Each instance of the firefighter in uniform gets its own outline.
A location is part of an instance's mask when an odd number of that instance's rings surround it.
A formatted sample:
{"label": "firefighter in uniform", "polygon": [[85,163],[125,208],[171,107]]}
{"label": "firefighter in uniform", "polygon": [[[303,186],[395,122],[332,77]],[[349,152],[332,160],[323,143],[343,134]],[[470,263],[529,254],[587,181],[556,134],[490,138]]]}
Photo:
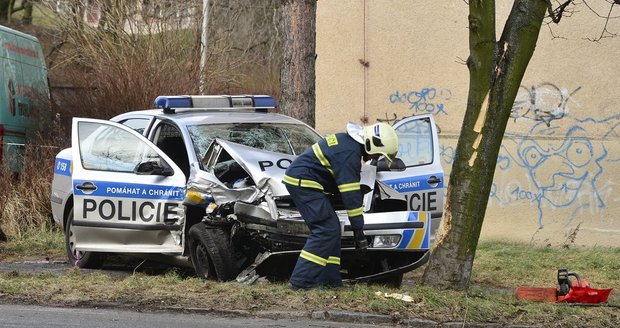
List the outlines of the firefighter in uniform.
{"label": "firefighter in uniform", "polygon": [[354,235],[356,249],[360,250],[368,248],[368,243],[363,231],[363,200],[360,188],[361,160],[377,159],[382,155],[391,161],[396,155],[398,148],[398,138],[393,128],[388,124],[380,123],[365,127],[349,123],[346,133],[331,134],[314,145],[296,158],[286,171],[283,181],[302,217],[309,228],[310,233],[300,254],[288,285],[294,289],[304,289],[320,287],[342,287],[340,271],[341,236],[339,219],[325,193],[339,193],[346,210]]}

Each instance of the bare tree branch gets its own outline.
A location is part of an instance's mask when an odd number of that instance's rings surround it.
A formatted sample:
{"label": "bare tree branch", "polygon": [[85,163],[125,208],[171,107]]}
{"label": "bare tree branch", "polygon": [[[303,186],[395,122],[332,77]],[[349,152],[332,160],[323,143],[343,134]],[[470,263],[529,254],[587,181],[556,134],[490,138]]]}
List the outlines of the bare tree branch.
{"label": "bare tree branch", "polygon": [[567,6],[574,2],[572,1],[574,0],[568,0],[555,9],[553,9],[553,4],[552,6],[551,0],[546,0],[549,16],[555,24],[559,23],[565,10]]}
{"label": "bare tree branch", "polygon": [[552,37],[552,39],[562,39],[566,40],[568,38],[558,35],[556,35],[553,31],[553,30],[551,26],[551,22],[545,22],[544,24],[547,26]]}
{"label": "bare tree branch", "polygon": [[[597,10],[592,7],[586,0],[583,0],[584,5],[592,12],[596,15],[601,18],[613,19],[620,18],[620,16],[610,16],[610,14],[604,15],[599,14]],[[605,0],[605,2],[606,2],[613,6],[615,4],[620,4],[620,0]]]}
{"label": "bare tree branch", "polygon": [[[608,24],[611,17],[611,14],[615,5],[620,4],[620,0],[614,0],[614,1],[610,6],[609,11],[606,17],[604,26],[600,36],[598,38],[592,39],[588,39],[591,41],[597,42],[604,38],[614,37],[618,35],[617,33],[613,33],[608,30],[607,29]],[[598,15],[598,13],[588,6],[588,8],[589,8]],[[604,35],[607,33],[609,35]],[[586,3],[585,0],[584,3]]]}

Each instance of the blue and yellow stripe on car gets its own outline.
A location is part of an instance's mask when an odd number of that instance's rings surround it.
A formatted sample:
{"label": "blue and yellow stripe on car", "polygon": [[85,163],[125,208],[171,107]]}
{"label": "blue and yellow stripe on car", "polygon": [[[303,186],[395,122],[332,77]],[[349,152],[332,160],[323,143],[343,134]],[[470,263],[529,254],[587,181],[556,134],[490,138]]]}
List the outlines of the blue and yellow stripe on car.
{"label": "blue and yellow stripe on car", "polygon": [[429,249],[430,245],[430,212],[410,212],[409,214],[408,221],[420,221],[424,223],[424,228],[420,229],[405,229],[400,243],[396,248],[403,249]]}

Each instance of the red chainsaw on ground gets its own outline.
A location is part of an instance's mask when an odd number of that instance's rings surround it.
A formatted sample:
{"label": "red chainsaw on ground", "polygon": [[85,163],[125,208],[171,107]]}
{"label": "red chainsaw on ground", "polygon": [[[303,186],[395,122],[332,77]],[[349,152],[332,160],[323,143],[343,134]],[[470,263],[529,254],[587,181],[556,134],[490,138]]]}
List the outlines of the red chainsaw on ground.
{"label": "red chainsaw on ground", "polygon": [[591,288],[590,284],[576,273],[570,272],[566,269],[559,269],[557,275],[559,289],[553,288],[520,287],[516,289],[516,298],[521,300],[557,302],[578,303],[597,304],[606,302],[612,290],[613,289],[597,289]]}

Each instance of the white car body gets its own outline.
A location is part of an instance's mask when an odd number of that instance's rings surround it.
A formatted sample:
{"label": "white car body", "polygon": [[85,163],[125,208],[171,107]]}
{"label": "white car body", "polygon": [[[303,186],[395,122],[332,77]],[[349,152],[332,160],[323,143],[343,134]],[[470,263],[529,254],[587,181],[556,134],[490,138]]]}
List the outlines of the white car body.
{"label": "white car body", "polygon": [[[105,253],[127,253],[159,256],[175,263],[193,264],[199,274],[223,280],[235,278],[247,281],[250,276],[276,276],[289,274],[308,232],[281,181],[286,168],[300,151],[288,138],[288,146],[270,141],[262,132],[283,126],[313,131],[310,127],[292,118],[277,114],[257,112],[255,108],[231,108],[179,110],[173,113],[160,110],[137,111],[119,115],[110,121],[73,118],[72,148],[61,151],[56,158],[51,198],[53,218],[66,231],[68,257],[79,266],[97,266],[94,260],[87,257]],[[407,167],[400,170],[376,170],[376,166],[364,165],[361,182],[371,190],[365,197],[365,228],[371,247],[362,260],[355,254],[346,211],[336,208],[341,220],[344,279],[371,280],[402,275],[427,261],[431,240],[431,232],[435,230],[441,217],[443,205],[443,171],[440,165],[436,127],[431,115],[422,115],[405,119],[394,125],[401,141],[398,156],[403,158]],[[236,123],[253,130],[242,134],[224,129],[224,137],[202,140],[197,127],[214,130]],[[205,246],[205,259],[201,260],[201,239],[215,240],[219,246]],[[164,141],[174,138],[179,144],[166,149]],[[242,261],[233,257],[232,253],[244,253]],[[231,268],[232,260],[245,263]],[[315,131],[309,138],[319,138]]]}

